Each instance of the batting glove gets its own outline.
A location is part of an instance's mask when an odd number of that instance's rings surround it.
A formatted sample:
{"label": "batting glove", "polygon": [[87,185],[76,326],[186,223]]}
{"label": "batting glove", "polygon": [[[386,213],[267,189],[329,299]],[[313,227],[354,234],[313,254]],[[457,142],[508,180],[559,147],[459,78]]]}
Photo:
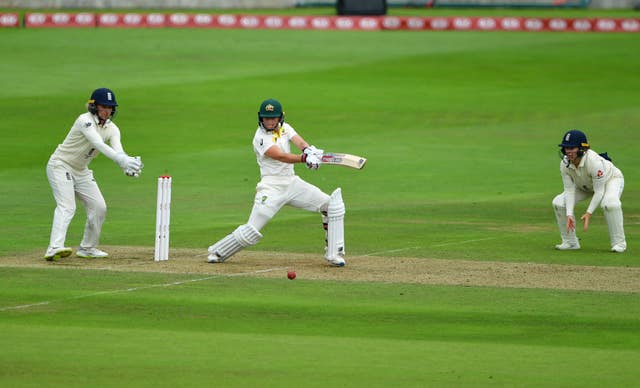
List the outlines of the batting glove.
{"label": "batting glove", "polygon": [[316,170],[319,168],[322,162],[321,157],[317,155],[313,154],[307,154],[305,158],[303,155],[303,160],[306,164],[309,169]]}
{"label": "batting glove", "polygon": [[315,155],[319,157],[320,157],[323,155],[324,151],[321,149],[319,149],[312,145],[308,146],[303,149],[303,153],[309,155]]}

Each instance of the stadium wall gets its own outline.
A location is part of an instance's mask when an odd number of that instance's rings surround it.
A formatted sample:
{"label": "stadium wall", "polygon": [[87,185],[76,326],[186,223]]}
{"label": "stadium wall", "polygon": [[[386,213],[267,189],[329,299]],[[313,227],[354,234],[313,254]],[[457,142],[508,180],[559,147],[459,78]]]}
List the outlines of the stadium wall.
{"label": "stadium wall", "polygon": [[291,8],[297,5],[297,0],[0,0],[0,7],[5,8],[42,9],[232,9],[252,9]]}
{"label": "stadium wall", "polygon": [[636,7],[636,8],[640,5],[640,1],[636,0],[591,0],[590,8],[602,8],[606,9],[613,8],[632,8]]}

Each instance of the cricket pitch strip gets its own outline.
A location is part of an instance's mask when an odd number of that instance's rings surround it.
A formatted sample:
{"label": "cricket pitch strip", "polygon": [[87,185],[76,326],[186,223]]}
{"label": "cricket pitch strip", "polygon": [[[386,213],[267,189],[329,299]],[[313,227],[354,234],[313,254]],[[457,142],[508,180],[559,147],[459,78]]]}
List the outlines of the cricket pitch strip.
{"label": "cricket pitch strip", "polygon": [[154,262],[154,247],[100,246],[111,255],[105,259],[83,259],[73,255],[55,262],[46,262],[39,251],[0,257],[0,267],[42,268],[100,270],[135,272],[183,273],[208,275],[235,276],[240,273],[244,276],[287,279],[287,271],[296,270],[298,280],[348,281],[363,282],[406,283],[432,285],[531,288],[640,293],[640,267],[616,267],[546,264],[461,260],[367,256],[347,256],[347,266],[339,268],[329,266],[320,254],[307,254],[255,251],[248,250],[240,252],[223,264],[207,264],[206,248],[198,249],[172,248],[168,261]]}

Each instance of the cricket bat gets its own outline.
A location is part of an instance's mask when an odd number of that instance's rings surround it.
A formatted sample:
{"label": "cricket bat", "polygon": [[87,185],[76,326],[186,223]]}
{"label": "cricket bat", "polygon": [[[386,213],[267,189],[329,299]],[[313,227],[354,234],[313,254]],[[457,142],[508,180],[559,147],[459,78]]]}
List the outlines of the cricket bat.
{"label": "cricket bat", "polygon": [[325,164],[335,165],[339,165],[356,169],[362,169],[365,165],[367,160],[366,158],[354,155],[342,153],[337,153],[327,152],[322,155],[322,163]]}

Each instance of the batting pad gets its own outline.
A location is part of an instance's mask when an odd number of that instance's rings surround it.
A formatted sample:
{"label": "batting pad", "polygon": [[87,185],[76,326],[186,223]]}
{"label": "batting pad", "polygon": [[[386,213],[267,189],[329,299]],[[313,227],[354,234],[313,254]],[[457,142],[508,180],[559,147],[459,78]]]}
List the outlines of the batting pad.
{"label": "batting pad", "polygon": [[245,224],[240,226],[232,233],[238,242],[240,244],[244,247],[254,245],[259,242],[263,235],[257,231],[254,227],[248,224]]}
{"label": "batting pad", "polygon": [[257,231],[254,227],[248,224],[245,224],[240,226],[230,234],[208,248],[209,256],[209,262],[222,262],[230,257],[245,247],[254,245],[262,238],[262,234]]}
{"label": "batting pad", "polygon": [[341,190],[339,187],[331,194],[327,212],[328,216],[328,240],[326,256],[328,260],[336,259],[336,258],[345,256],[344,231],[344,224],[345,206],[341,194]]}

